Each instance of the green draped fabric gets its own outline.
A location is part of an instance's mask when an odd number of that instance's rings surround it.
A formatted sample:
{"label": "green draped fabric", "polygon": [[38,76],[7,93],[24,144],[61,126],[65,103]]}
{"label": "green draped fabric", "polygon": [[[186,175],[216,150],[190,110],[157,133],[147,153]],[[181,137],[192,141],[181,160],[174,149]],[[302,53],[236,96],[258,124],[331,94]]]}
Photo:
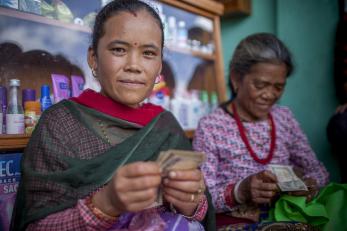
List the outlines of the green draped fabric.
{"label": "green draped fabric", "polygon": [[[152,120],[147,126],[140,128],[136,125],[112,117],[70,101],[62,101],[52,107],[43,114],[38,125],[33,134],[25,151],[22,163],[22,181],[19,187],[11,224],[12,230],[24,230],[28,224],[51,214],[74,206],[79,198],[83,198],[109,181],[117,168],[125,164],[137,161],[152,161],[156,159],[160,151],[171,149],[180,149],[191,150],[191,145],[177,122],[170,112],[165,111]],[[104,140],[94,126],[97,121],[104,121],[108,126],[121,127],[126,135],[128,130],[134,130],[131,136],[127,137],[121,142],[116,145],[111,145]],[[206,230],[215,230],[214,213],[210,195],[206,192],[209,203],[209,210],[204,222]]]}
{"label": "green draped fabric", "polygon": [[347,184],[342,184],[330,183],[329,185],[323,188],[315,199],[308,203],[306,203],[306,197],[298,197],[286,195],[281,196],[279,200],[275,204],[274,208],[270,210],[270,216],[268,221],[295,221],[310,224],[324,231],[343,230],[347,230]]}

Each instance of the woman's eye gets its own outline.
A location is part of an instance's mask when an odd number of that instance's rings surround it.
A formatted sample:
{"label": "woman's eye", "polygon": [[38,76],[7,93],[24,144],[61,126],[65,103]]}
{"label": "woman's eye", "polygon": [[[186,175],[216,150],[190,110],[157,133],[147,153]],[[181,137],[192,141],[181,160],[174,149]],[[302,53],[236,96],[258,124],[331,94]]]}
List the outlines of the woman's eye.
{"label": "woman's eye", "polygon": [[126,50],[124,48],[116,47],[111,49],[113,53],[117,54],[121,54],[125,53]]}
{"label": "woman's eye", "polygon": [[284,85],[276,85],[275,87],[277,91],[282,91],[284,89]]}
{"label": "woman's eye", "polygon": [[255,88],[259,89],[263,89],[265,86],[265,84],[260,83],[256,83],[258,84],[255,84]]}
{"label": "woman's eye", "polygon": [[144,56],[148,57],[152,57],[156,56],[156,53],[153,51],[145,51],[143,52]]}

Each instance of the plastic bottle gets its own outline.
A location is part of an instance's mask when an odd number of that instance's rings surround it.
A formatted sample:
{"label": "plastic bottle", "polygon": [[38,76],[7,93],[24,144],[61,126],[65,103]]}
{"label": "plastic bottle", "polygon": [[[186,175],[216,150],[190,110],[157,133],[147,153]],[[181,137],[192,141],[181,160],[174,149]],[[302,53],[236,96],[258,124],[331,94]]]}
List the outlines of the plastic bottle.
{"label": "plastic bottle", "polygon": [[50,96],[50,90],[49,85],[42,85],[41,88],[41,96],[40,100],[41,106],[41,110],[42,112],[49,108],[51,105],[52,107],[52,102]]}
{"label": "plastic bottle", "polygon": [[189,129],[196,129],[199,121],[202,115],[201,108],[202,110],[202,103],[199,99],[199,91],[197,90],[192,90],[191,93],[191,100],[190,100],[188,117],[189,121],[188,123],[189,125]]}
{"label": "plastic bottle", "polygon": [[20,83],[20,80],[16,79],[11,79],[10,82],[9,87],[10,85],[9,94],[9,101],[6,116],[6,133],[9,134],[24,134],[24,116],[23,109],[22,105],[18,102],[18,95]]}
{"label": "plastic bottle", "polygon": [[211,95],[211,101],[210,108],[210,112],[214,111],[218,106],[219,105],[218,101],[218,97],[216,92],[212,92]]}
{"label": "plastic bottle", "polygon": [[161,14],[160,17],[161,18],[164,29],[164,36],[165,40],[164,43],[165,45],[168,44],[170,34],[169,36],[169,33],[168,24],[166,16],[167,15]]}
{"label": "plastic bottle", "polygon": [[183,129],[187,129],[189,128],[188,121],[188,114],[189,106],[184,99],[181,91],[177,91],[175,94],[175,96],[170,102],[170,110],[176,118],[179,123],[182,127]]}
{"label": "plastic bottle", "polygon": [[186,25],[185,21],[179,21],[178,26],[177,34],[178,46],[183,47],[187,47],[188,35],[187,28],[186,30]]}
{"label": "plastic bottle", "polygon": [[167,42],[168,40],[168,45],[174,45],[176,43],[177,37],[177,33],[176,18],[173,16],[169,16],[168,19],[168,35]]}
{"label": "plastic bottle", "polygon": [[25,104],[25,111],[24,115],[25,123],[25,134],[31,135],[39,119],[41,114],[40,103],[36,101],[26,101]]}
{"label": "plastic bottle", "polygon": [[203,116],[208,114],[210,111],[209,112],[210,108],[209,103],[208,92],[206,90],[202,90],[204,91],[201,91],[201,95],[202,107],[202,114]]}
{"label": "plastic bottle", "polygon": [[29,88],[27,89],[23,89],[22,92],[22,105],[24,109],[25,107],[25,102],[28,101],[35,101],[36,99],[36,91],[33,89],[29,89]]}
{"label": "plastic bottle", "polygon": [[0,112],[2,115],[2,120],[0,120],[0,124],[2,124],[2,130],[0,130],[0,134],[6,134],[6,119],[7,101],[7,91],[6,87],[2,86],[0,86]]}

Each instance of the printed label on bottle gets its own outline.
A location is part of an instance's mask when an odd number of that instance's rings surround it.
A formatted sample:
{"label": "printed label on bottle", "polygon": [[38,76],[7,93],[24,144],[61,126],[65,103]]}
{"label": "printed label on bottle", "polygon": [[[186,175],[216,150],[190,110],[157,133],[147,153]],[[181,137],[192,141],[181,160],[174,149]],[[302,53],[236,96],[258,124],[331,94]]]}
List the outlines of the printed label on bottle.
{"label": "printed label on bottle", "polygon": [[7,114],[6,117],[6,122],[7,128],[6,133],[9,134],[24,134],[24,115],[22,114]]}

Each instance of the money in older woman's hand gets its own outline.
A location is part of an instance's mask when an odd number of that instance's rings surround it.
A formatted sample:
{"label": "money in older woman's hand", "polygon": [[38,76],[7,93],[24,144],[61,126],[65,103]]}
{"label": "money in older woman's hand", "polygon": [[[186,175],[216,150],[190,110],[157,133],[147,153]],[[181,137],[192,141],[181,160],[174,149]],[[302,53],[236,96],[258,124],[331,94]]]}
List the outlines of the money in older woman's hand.
{"label": "money in older woman's hand", "polygon": [[166,176],[167,175],[169,171],[176,170],[189,170],[198,168],[204,161],[205,159],[205,154],[201,152],[192,151],[180,150],[176,150],[172,149],[170,150],[161,152],[156,162],[159,164],[164,176]]}
{"label": "money in older woman's hand", "polygon": [[278,181],[277,183],[281,191],[307,191],[308,189],[304,182],[296,175],[291,166],[283,165],[275,165],[269,164],[271,165],[268,165],[269,170],[274,174],[275,174]]}

